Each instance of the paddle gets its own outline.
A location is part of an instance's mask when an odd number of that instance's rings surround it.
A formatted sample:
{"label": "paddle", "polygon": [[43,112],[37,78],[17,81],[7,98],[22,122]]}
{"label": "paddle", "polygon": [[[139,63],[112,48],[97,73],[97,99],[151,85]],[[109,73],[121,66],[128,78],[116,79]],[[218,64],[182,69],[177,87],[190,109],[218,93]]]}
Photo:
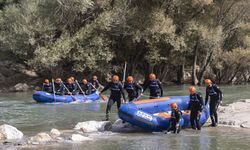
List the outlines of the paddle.
{"label": "paddle", "polygon": [[52,77],[52,84],[53,94],[54,102],[56,102],[55,93],[55,92],[54,79]]}
{"label": "paddle", "polygon": [[67,91],[70,95],[72,97],[73,101],[77,101],[77,100],[72,94],[69,90],[65,85],[66,84],[62,83],[63,86]]}
{"label": "paddle", "polygon": [[[106,98],[108,97],[100,93],[99,94],[100,96],[103,101],[107,101],[108,98]],[[90,84],[96,91],[101,92],[93,86],[94,85],[90,83]]]}
{"label": "paddle", "polygon": [[79,83],[76,79],[75,81],[80,90],[83,94],[84,97],[86,98],[85,92],[84,92],[79,84]]}

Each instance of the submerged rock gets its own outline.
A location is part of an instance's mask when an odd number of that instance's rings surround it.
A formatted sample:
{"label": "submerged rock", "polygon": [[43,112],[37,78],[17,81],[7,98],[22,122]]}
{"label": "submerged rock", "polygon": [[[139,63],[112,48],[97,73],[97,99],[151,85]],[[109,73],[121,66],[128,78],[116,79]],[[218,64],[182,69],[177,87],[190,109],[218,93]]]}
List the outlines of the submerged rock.
{"label": "submerged rock", "polygon": [[5,139],[9,140],[18,139],[22,139],[23,137],[23,133],[16,128],[12,126],[5,124],[3,125],[1,125],[0,128],[0,140],[5,140]]}
{"label": "submerged rock", "polygon": [[111,122],[109,121],[87,121],[85,122],[80,122],[73,128],[76,130],[80,130],[84,132],[95,132],[109,130],[111,127]]}
{"label": "submerged rock", "polygon": [[74,142],[83,142],[81,141],[91,140],[91,138],[83,136],[84,135],[77,134],[73,134],[70,139]]}
{"label": "submerged rock", "polygon": [[39,133],[35,136],[30,138],[31,142],[34,143],[39,142],[37,143],[42,142],[47,142],[52,141],[52,139],[49,134],[42,132],[43,133]]}

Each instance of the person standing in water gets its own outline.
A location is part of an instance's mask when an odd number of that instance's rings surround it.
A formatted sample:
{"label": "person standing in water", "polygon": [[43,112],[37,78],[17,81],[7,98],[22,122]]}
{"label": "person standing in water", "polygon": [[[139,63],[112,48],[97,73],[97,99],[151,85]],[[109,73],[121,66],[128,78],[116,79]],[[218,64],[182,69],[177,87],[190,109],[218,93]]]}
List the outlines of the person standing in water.
{"label": "person standing in water", "polygon": [[128,76],[127,78],[127,82],[125,82],[124,87],[124,88],[127,92],[128,94],[128,98],[129,102],[134,101],[132,100],[137,100],[139,96],[139,95],[143,93],[143,88],[136,82],[134,80],[132,76]]}
{"label": "person standing in water", "polygon": [[188,107],[188,110],[191,110],[190,119],[192,129],[197,130],[195,129],[200,130],[201,128],[199,122],[201,113],[203,108],[204,102],[203,104],[203,99],[201,93],[197,93],[196,90],[197,89],[193,86],[190,86],[189,89],[190,95],[190,99]]}
{"label": "person standing in water", "polygon": [[182,116],[182,114],[180,110],[179,111],[177,103],[174,102],[170,104],[172,110],[171,111],[171,118],[169,123],[169,127],[166,133],[171,132],[169,131],[173,131],[173,133],[179,133],[181,129],[181,128],[179,124],[180,120]]}
{"label": "person standing in water", "polygon": [[144,85],[144,91],[149,87],[150,92],[150,96],[149,98],[151,99],[158,98],[163,96],[163,90],[161,84],[161,83],[157,78],[156,80],[156,75],[152,73],[150,74],[149,75],[149,79]]}
{"label": "person standing in water", "polygon": [[109,114],[111,110],[112,105],[116,102],[117,106],[117,109],[119,109],[121,105],[121,98],[122,96],[125,102],[126,102],[125,94],[124,94],[123,90],[123,86],[121,82],[119,80],[119,76],[115,75],[112,76],[112,81],[108,83],[100,93],[101,94],[107,90],[110,89],[111,93],[110,91],[110,96],[107,104],[106,111],[106,120],[109,120]]}
{"label": "person standing in water", "polygon": [[[207,104],[208,100],[209,100],[210,116],[212,122],[211,126],[214,127],[216,127],[218,123],[218,117],[217,110],[219,105],[222,101],[223,94],[222,93],[222,92],[216,84],[213,84],[211,80],[210,79],[206,79],[205,82],[206,87],[207,85],[206,90],[205,105]],[[210,98],[210,101],[209,99]]]}

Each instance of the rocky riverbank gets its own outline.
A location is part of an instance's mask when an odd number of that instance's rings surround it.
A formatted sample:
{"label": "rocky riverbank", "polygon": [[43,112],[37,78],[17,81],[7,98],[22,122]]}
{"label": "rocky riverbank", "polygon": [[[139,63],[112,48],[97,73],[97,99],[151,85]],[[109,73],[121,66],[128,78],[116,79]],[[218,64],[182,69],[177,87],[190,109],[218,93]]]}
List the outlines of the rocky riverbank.
{"label": "rocky riverbank", "polygon": [[250,128],[250,116],[249,118],[250,110],[250,99],[244,99],[246,100],[241,100],[237,102],[230,104],[227,106],[223,106],[219,108],[219,124],[224,125],[226,125],[236,127]]}
{"label": "rocky riverbank", "polygon": [[3,61],[0,61],[0,92],[20,92],[24,91],[33,90],[37,88],[35,85],[41,80],[38,75],[34,70],[30,70],[29,68],[22,64],[19,64],[19,63],[7,60]]}

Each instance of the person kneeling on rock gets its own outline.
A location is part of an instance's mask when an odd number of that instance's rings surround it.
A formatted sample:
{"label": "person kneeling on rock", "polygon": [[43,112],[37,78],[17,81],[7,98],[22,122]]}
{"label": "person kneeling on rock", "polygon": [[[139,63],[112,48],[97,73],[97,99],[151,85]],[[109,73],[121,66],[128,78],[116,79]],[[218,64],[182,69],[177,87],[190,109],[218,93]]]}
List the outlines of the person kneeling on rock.
{"label": "person kneeling on rock", "polygon": [[180,125],[179,124],[182,114],[182,113],[178,108],[178,107],[177,103],[174,102],[170,104],[172,110],[171,111],[171,117],[169,125],[170,123],[170,125],[167,131],[167,133],[171,131],[173,131],[173,133],[179,133],[181,129]]}
{"label": "person kneeling on rock", "polygon": [[188,107],[188,110],[191,110],[190,119],[192,129],[197,130],[195,129],[200,130],[201,128],[199,122],[201,113],[203,108],[204,102],[203,104],[203,99],[201,95],[201,94],[196,92],[196,88],[194,86],[190,86],[189,89],[190,95],[190,99]]}

